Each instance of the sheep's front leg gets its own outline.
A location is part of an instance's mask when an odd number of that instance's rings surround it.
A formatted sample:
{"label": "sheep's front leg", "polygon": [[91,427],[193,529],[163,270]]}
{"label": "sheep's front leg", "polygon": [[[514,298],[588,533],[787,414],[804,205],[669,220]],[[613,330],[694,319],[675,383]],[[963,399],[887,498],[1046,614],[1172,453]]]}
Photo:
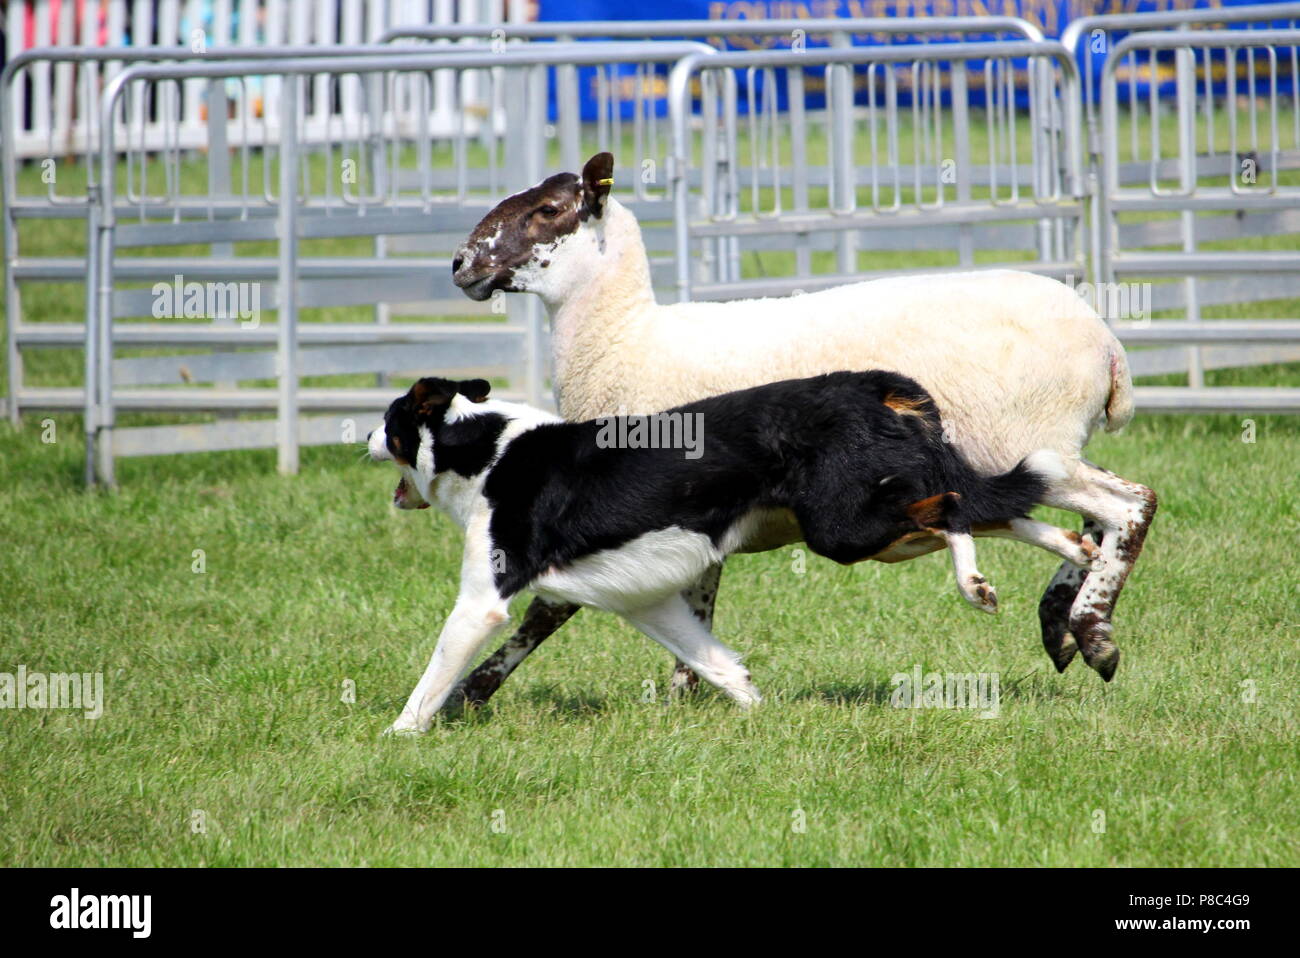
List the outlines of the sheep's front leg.
{"label": "sheep's front leg", "polygon": [[[708,568],[696,583],[681,592],[681,596],[693,614],[706,629],[711,632],[716,601],[722,567],[722,562]],[[699,676],[678,657],[668,687],[669,695],[675,695],[689,691],[693,692],[698,688]]]}
{"label": "sheep's front leg", "polygon": [[396,721],[386,730],[385,734],[423,732],[428,730],[435,714],[450,694],[454,684],[486,642],[507,620],[507,603],[498,597],[468,598],[462,593],[444,627],[427,668]]}
{"label": "sheep's front leg", "polygon": [[444,710],[450,713],[457,712],[468,706],[480,706],[486,703],[525,658],[538,648],[543,641],[553,634],[582,607],[576,604],[552,603],[539,597],[530,603],[516,632],[499,649],[486,659],[471,673],[459,682],[447,700]]}

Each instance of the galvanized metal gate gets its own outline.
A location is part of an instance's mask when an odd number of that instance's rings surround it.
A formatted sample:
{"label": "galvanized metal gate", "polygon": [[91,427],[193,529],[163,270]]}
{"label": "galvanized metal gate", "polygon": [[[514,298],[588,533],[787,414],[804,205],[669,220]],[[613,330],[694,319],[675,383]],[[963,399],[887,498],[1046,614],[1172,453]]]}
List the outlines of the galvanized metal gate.
{"label": "galvanized metal gate", "polygon": [[[91,284],[96,291],[88,318],[88,420],[92,425],[96,480],[112,483],[115,457],[174,450],[178,441],[196,447],[241,448],[268,444],[268,422],[219,422],[197,426],[118,429],[117,409],[276,410],[275,438],[281,471],[294,472],[301,441],[343,442],[339,411],[375,416],[392,397],[389,388],[303,387],[299,377],[377,370],[506,372],[514,387],[503,394],[540,402],[543,394],[544,342],[540,313],[529,299],[516,302],[526,321],[501,325],[393,322],[376,324],[297,323],[300,308],[395,301],[451,299],[449,252],[501,191],[534,183],[543,176],[546,71],[557,63],[660,62],[709,49],[693,43],[551,45],[510,51],[404,51],[259,62],[137,65],[113,78],[103,93],[99,192],[92,207]],[[358,84],[359,119],[322,148],[309,152],[299,138],[301,124],[283,122],[261,153],[238,151],[229,194],[187,194],[176,151],[163,151],[163,176],[136,184],[131,173],[148,146],[130,141],[132,92],[142,86],[159,90],[194,79],[238,80],[262,75],[279,100],[281,117],[300,116],[299,103],[311,95],[339,96],[348,83]],[[395,97],[431,100],[437,84],[449,75],[462,96],[476,84],[500,89],[511,119],[487,141],[500,160],[498,175],[477,192],[457,172],[467,172],[471,132],[451,139],[452,169],[435,169],[429,129],[386,122]],[[210,292],[209,284],[257,284],[260,298],[278,313],[274,330],[244,322],[236,329],[170,322],[141,329],[120,319],[157,312],[159,296],[171,297],[166,269]],[[305,258],[302,246],[329,238],[446,234],[451,244],[438,259],[378,256]],[[275,241],[278,257],[179,257],[138,264],[119,254],[130,248],[192,244]],[[114,360],[116,347],[134,332],[136,342],[193,346],[275,344],[275,352]],[[273,374],[278,388],[122,390],[121,383],[184,367],[188,381],[204,378],[243,381]],[[334,417],[301,425],[299,410],[335,411]],[[145,289],[121,289],[123,277],[161,284]],[[299,354],[300,341],[321,347]],[[413,352],[412,343],[437,347]]]}
{"label": "galvanized metal gate", "polygon": [[[36,52],[10,64],[0,85],[0,108],[10,103],[15,72],[77,62],[88,109],[106,83],[87,144],[98,152],[88,192],[18,196],[13,150],[3,150],[11,417],[28,408],[85,408],[89,480],[114,481],[114,456],[277,445],[281,470],[294,471],[300,443],[347,441],[348,419],[375,414],[392,394],[384,375],[411,369],[486,372],[508,380],[507,395],[544,399],[547,349],[539,302],[508,296],[497,322],[407,322],[413,315],[471,315],[480,310],[451,288],[447,263],[458,240],[501,195],[608,148],[619,156],[621,197],[641,219],[660,296],[710,299],[795,293],[913,267],[907,250],[944,250],[951,270],[1003,266],[1039,271],[1077,285],[1087,276],[1132,354],[1136,374],[1189,371],[1188,386],[1138,387],[1140,407],[1184,411],[1296,410],[1299,390],[1204,387],[1204,370],[1300,358],[1300,321],[1261,313],[1258,301],[1300,297],[1300,178],[1300,105],[1296,31],[1225,30],[1113,36],[1127,26],[1202,24],[1209,12],[1084,18],[1056,45],[1014,18],[716,23],[527,24],[391,30],[382,46],[334,48],[327,59],[311,48],[112,51]],[[90,277],[86,326],[24,322],[19,292],[22,282]],[[20,223],[87,216],[92,259],[35,260],[17,247]],[[87,343],[86,390],[24,385],[23,348]],[[243,283],[255,287],[276,324],[250,323],[227,305],[203,323],[157,312],[159,299],[184,300],[190,288],[237,297]],[[794,30],[830,36],[831,47],[719,53],[681,38],[744,33],[760,46]],[[216,423],[119,428],[117,411],[218,412]],[[1216,11],[1211,19],[1261,25],[1300,13],[1300,3]],[[1099,99],[1092,96],[1093,59],[1074,57],[1098,29],[1108,38]],[[941,43],[852,47],[859,34],[924,34]],[[597,122],[583,124],[576,83],[590,69],[599,102]],[[298,322],[299,311],[361,306],[360,322]],[[1173,106],[1135,90],[1146,75],[1172,83]],[[378,385],[339,387],[336,375],[378,374]],[[1209,310],[1240,303],[1246,319],[1207,319]],[[662,70],[669,66],[667,116],[660,110]],[[1187,319],[1149,319],[1152,311],[1182,312]],[[1137,282],[1150,297],[1118,298]],[[230,419],[260,410],[276,419]],[[164,355],[122,355],[143,346]]]}
{"label": "galvanized metal gate", "polygon": [[[1042,40],[911,47],[860,47],[782,52],[726,53],[707,58],[689,57],[676,66],[669,86],[673,123],[679,299],[708,299],[787,295],[908,268],[871,269],[884,251],[949,249],[952,269],[1005,265],[1064,278],[1083,273],[1081,152],[1078,131],[1078,78],[1073,61],[1059,44]],[[793,247],[795,256],[783,265],[763,260],[764,253]],[[691,130],[697,86],[704,119],[697,134]],[[901,127],[911,128],[912,154],[900,155]],[[748,256],[764,275],[746,277],[741,260]],[[951,89],[942,90],[938,64],[948,64]],[[705,175],[698,189],[687,173],[698,163]]]}
{"label": "galvanized metal gate", "polygon": [[[1226,178],[1232,165],[1223,118],[1229,105],[1205,83],[1223,83],[1218,51],[1208,48],[1166,55],[1166,62],[1153,62],[1144,48],[1116,49],[1131,32],[1145,30],[1263,30],[1300,27],[1300,2],[1083,17],[1070,22],[1061,41],[1081,61],[1086,129],[1091,278],[1105,293],[1098,305],[1116,320],[1133,319],[1131,305],[1147,293],[1146,312],[1181,313],[1188,323],[1197,323],[1205,312],[1231,312],[1236,307],[1277,298],[1295,283],[1285,275],[1202,276],[1192,272],[1145,277],[1104,272],[1104,251],[1135,251],[1174,244],[1190,251],[1204,241],[1241,246],[1295,231],[1286,211],[1242,210],[1239,216],[1210,218],[1163,203],[1150,184],[1164,182],[1158,193],[1168,196],[1174,183],[1193,182],[1198,176]],[[1138,399],[1143,408],[1177,411],[1257,411],[1282,395],[1275,391],[1259,395],[1204,390],[1209,371],[1300,361],[1300,340],[1283,324],[1255,330],[1240,321],[1227,328],[1180,326],[1164,320],[1151,329],[1145,316],[1117,331],[1130,348],[1130,365],[1135,376],[1186,375],[1187,388],[1139,386]],[[1108,59],[1114,64],[1117,104],[1127,106],[1113,137],[1103,137],[1099,80]],[[1146,208],[1137,216],[1117,210],[1109,222],[1103,212],[1102,170],[1107,153],[1113,156],[1111,190],[1133,189],[1119,204],[1141,199]],[[1140,82],[1172,78],[1176,93],[1172,105],[1140,95]],[[1177,127],[1176,136],[1152,164],[1152,132],[1162,125]],[[1282,170],[1293,162],[1284,151],[1277,158]],[[1268,306],[1247,308],[1256,315],[1269,315]],[[1240,77],[1243,91],[1251,78]],[[1285,82],[1279,92],[1288,95]]]}
{"label": "galvanized metal gate", "polygon": [[[1099,275],[1107,290],[1130,290],[1149,284],[1154,309],[1182,309],[1182,321],[1120,314],[1113,298],[1100,304],[1127,344],[1189,344],[1239,347],[1231,353],[1210,353],[1212,365],[1248,365],[1300,359],[1300,318],[1279,315],[1273,301],[1300,298],[1300,177],[1293,174],[1300,168],[1300,30],[1138,32],[1117,43],[1101,74],[1100,182],[1098,191]],[[1187,386],[1139,387],[1138,399],[1143,408],[1250,413],[1300,409],[1300,388],[1205,386],[1205,355],[1191,354]],[[1173,111],[1162,107],[1159,95],[1149,95],[1145,106],[1130,102],[1127,130],[1119,112],[1122,71],[1135,72],[1142,62],[1153,76],[1167,64],[1178,89]],[[1218,306],[1226,317],[1210,320],[1202,312]],[[1130,175],[1140,169],[1141,183]]]}

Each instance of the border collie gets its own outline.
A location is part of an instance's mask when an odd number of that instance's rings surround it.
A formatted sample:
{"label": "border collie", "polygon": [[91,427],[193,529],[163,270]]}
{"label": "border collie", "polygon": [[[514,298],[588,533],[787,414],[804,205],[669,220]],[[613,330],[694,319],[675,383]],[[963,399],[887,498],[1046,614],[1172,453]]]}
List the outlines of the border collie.
{"label": "border collie", "polygon": [[[709,566],[736,551],[758,551],[802,537],[811,550],[837,562],[896,561],[946,546],[951,551],[960,595],[980,610],[996,611],[996,594],[977,568],[971,530],[1033,529],[1037,543],[1079,565],[1089,565],[1098,550],[1087,540],[1026,517],[1045,491],[1045,481],[1064,470],[1058,454],[1041,450],[1000,476],[978,475],[943,437],[939,409],[919,383],[893,372],[842,372],[763,385],[694,402],[663,413],[571,423],[529,406],[488,399],[488,382],[423,378],[393,403],[367,443],[372,460],[395,462],[403,472],[393,499],[401,509],[438,505],[466,530],[460,592],[424,674],[390,731],[426,731],[460,676],[491,636],[506,623],[509,600],[526,589],[550,601],[585,605],[617,613],[744,706],[760,699],[736,653],[720,643],[694,615],[681,593]],[[662,419],[702,424],[701,444],[685,450],[630,440],[635,435],[672,435]],[[772,524],[797,523],[798,535],[771,539]]]}

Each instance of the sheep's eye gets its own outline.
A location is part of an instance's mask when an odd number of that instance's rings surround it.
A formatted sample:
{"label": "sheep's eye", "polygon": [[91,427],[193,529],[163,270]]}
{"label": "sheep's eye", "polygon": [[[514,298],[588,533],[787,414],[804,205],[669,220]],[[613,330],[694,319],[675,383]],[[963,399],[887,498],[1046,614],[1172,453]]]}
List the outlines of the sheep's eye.
{"label": "sheep's eye", "polygon": [[544,205],[537,210],[537,212],[546,217],[553,217],[559,214],[559,210],[555,207],[551,205]]}

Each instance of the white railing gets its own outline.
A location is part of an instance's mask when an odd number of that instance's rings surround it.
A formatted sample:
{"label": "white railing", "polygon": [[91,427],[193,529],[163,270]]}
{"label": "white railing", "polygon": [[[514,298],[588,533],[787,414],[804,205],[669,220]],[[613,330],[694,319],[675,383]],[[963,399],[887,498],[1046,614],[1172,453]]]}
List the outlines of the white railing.
{"label": "white railing", "polygon": [[[199,53],[208,48],[300,46],[343,47],[375,42],[387,31],[399,27],[459,26],[518,21],[526,14],[526,4],[498,0],[83,0],[8,0],[4,12],[8,61],[33,47],[184,47]],[[14,124],[14,155],[21,159],[85,152],[91,142],[96,87],[109,81],[124,64],[106,64],[103,75],[89,83],[76,63],[39,66],[17,78],[9,97]],[[196,81],[184,85],[176,111],[180,118],[179,130],[168,128],[182,147],[200,147],[206,143],[205,108],[206,84]],[[279,99],[274,90],[246,84],[231,89],[228,106],[234,117],[264,118],[272,126]],[[307,141],[325,134],[329,121],[329,97],[313,97],[304,133]],[[448,99],[445,117],[433,117],[433,127],[453,128],[459,121]],[[157,129],[141,131],[145,142],[161,143],[163,121],[154,118]]]}

